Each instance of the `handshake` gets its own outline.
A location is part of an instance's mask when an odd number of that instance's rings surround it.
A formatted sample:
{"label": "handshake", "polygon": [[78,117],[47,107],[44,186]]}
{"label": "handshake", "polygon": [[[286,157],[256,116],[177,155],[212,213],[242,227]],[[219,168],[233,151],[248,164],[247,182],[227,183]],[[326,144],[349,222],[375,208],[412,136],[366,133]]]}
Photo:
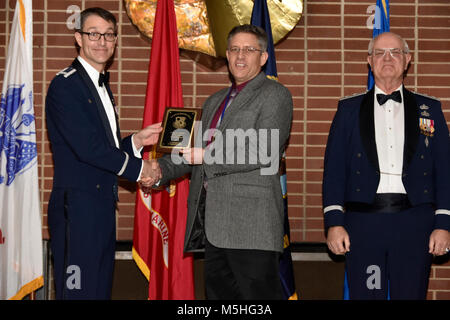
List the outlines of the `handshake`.
{"label": "handshake", "polygon": [[[133,141],[134,145],[138,150],[145,146],[148,146],[156,144],[159,138],[159,135],[162,130],[161,123],[156,123],[146,127],[133,135]],[[162,177],[160,168],[158,162],[154,159],[150,160],[143,160],[143,166],[139,182],[141,188],[149,188],[159,181]]]}
{"label": "handshake", "polygon": [[142,173],[139,182],[139,184],[141,188],[144,192],[146,192],[162,178],[162,175],[160,167],[156,159],[151,159],[153,160],[144,160]]}
{"label": "handshake", "polygon": [[[162,177],[162,173],[159,164],[155,158],[151,160],[144,160],[144,165],[139,183],[141,188],[144,192],[149,192],[152,186],[153,186],[160,181]],[[195,165],[202,164],[204,158],[205,150],[201,148],[186,148],[179,150],[187,164]]]}
{"label": "handshake", "polygon": [[[143,160],[143,166],[140,178],[138,182],[141,189],[145,192],[149,192],[152,186],[153,186],[161,180],[162,174],[160,167],[156,159],[149,160]],[[156,144],[159,138],[159,135],[162,130],[161,123],[156,123],[145,128],[133,135],[133,142],[136,148],[139,149],[143,147]],[[185,148],[179,151],[187,163],[194,165],[202,164],[205,154],[205,150],[201,148]]]}

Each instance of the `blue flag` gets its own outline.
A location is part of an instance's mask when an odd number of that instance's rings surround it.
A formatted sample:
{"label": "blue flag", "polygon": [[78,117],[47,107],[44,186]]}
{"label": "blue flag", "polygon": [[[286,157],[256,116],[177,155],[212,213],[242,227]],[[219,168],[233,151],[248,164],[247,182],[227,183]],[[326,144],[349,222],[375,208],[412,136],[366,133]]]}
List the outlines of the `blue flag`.
{"label": "blue flag", "polygon": [[[375,13],[375,17],[373,29],[373,38],[376,38],[380,34],[384,32],[390,32],[389,11],[389,0],[377,0]],[[368,76],[367,89],[369,90],[373,88],[374,84],[374,80],[372,72],[369,66]]]}
{"label": "blue flag", "polygon": [[[285,299],[296,300],[298,297],[295,288],[292,259],[290,248],[290,232],[288,216],[287,195],[286,179],[285,160],[284,155],[280,167],[280,181],[283,194],[284,208],[284,229],[285,233],[284,238],[284,250],[280,262],[280,277],[283,289],[283,294]],[[263,69],[267,77],[271,79],[278,80],[273,40],[269,13],[266,0],[254,0],[254,5],[251,20],[251,24],[262,28],[266,31],[268,38],[268,46],[267,50],[268,54],[268,59]]]}
{"label": "blue flag", "polygon": [[276,59],[275,56],[273,40],[270,19],[269,13],[266,0],[255,0],[251,18],[251,24],[263,28],[267,34],[268,38],[268,46],[267,50],[268,54],[268,59],[263,69],[268,78],[277,79]]}
{"label": "blue flag", "polygon": [[[373,38],[376,38],[379,34],[390,31],[389,8],[389,0],[377,0],[375,12],[375,16],[373,28]],[[367,90],[371,90],[375,84],[373,74],[371,69],[369,65],[367,86]],[[347,276],[347,272],[345,271],[343,300],[350,300]],[[389,290],[388,292],[388,300],[389,298]]]}

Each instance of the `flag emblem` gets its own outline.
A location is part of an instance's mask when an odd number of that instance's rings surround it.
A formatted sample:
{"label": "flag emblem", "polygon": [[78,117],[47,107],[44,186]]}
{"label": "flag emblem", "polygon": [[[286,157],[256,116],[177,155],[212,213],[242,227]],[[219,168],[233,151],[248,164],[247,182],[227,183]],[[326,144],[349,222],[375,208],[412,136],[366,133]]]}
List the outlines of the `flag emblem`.
{"label": "flag emblem", "polygon": [[14,180],[16,175],[22,173],[30,168],[29,164],[36,160],[37,156],[37,149],[35,141],[36,132],[33,130],[31,125],[35,119],[32,113],[26,113],[32,111],[33,102],[32,101],[32,92],[23,92],[25,85],[9,85],[5,96],[1,96],[0,107],[0,147],[1,159],[5,155],[6,163],[5,167],[2,163],[0,171],[0,184],[5,183],[8,187]]}
{"label": "flag emblem", "polygon": [[0,299],[21,299],[44,285],[43,272],[43,261],[41,220],[38,181],[36,135],[33,101],[33,39],[32,0],[17,0],[11,30],[0,98],[0,200],[0,282]]}

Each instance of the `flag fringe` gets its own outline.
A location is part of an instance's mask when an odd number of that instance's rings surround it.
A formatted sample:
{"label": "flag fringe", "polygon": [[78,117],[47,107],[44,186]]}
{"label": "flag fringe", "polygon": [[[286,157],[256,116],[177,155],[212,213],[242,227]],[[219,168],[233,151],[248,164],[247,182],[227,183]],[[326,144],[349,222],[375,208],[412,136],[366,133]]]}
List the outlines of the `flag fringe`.
{"label": "flag fringe", "polygon": [[21,287],[21,289],[12,297],[8,299],[11,300],[20,300],[34,291],[35,291],[40,288],[44,285],[44,280],[43,276],[40,276]]}
{"label": "flag fringe", "polygon": [[298,297],[297,293],[295,291],[294,294],[290,296],[288,300],[299,300]]}
{"label": "flag fringe", "polygon": [[150,270],[146,263],[145,262],[140,256],[133,246],[132,249],[132,256],[135,262],[140,270],[144,275],[147,279],[149,282],[150,280]]}

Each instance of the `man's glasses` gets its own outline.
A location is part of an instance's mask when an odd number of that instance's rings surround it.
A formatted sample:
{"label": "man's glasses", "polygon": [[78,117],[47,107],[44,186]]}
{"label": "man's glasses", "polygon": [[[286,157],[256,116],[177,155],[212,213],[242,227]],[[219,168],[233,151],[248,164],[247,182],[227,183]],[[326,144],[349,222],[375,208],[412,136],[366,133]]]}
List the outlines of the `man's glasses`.
{"label": "man's glasses", "polygon": [[263,50],[248,46],[241,48],[234,46],[230,48],[228,48],[228,51],[232,54],[238,55],[241,51],[243,55],[247,55],[252,54],[256,52],[260,52]]}
{"label": "man's glasses", "polygon": [[376,48],[378,49],[373,49],[372,54],[370,54],[377,58],[381,58],[385,56],[388,51],[390,55],[390,56],[395,59],[400,58],[401,55],[407,52],[399,48]]}
{"label": "man's glasses", "polygon": [[113,33],[109,32],[105,33],[93,32],[85,32],[80,30],[76,31],[81,34],[85,34],[88,35],[88,39],[92,41],[96,41],[100,40],[102,36],[103,36],[106,41],[111,42],[115,41],[116,37],[117,37],[117,33]]}

